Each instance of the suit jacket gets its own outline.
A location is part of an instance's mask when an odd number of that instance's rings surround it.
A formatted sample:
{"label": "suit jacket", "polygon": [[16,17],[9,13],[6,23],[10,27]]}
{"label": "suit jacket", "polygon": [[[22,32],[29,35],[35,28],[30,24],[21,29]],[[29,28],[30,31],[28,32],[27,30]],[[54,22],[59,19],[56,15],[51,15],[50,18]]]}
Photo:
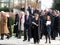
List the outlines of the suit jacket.
{"label": "suit jacket", "polygon": [[7,18],[8,20],[7,24],[9,28],[11,25],[10,21],[10,17]]}
{"label": "suit jacket", "polygon": [[40,26],[41,24],[40,28],[41,26],[41,32],[42,30],[43,34],[46,29],[46,16],[40,16],[40,23],[41,21]]}
{"label": "suit jacket", "polygon": [[54,25],[55,29],[59,30],[58,29],[59,25],[59,16],[57,16],[56,18],[55,16]]}
{"label": "suit jacket", "polygon": [[29,17],[28,15],[28,20],[26,20],[27,16],[26,18],[26,14],[25,17],[24,27],[28,28],[29,26]]}
{"label": "suit jacket", "polygon": [[31,9],[32,8],[28,7],[29,14],[31,14]]}

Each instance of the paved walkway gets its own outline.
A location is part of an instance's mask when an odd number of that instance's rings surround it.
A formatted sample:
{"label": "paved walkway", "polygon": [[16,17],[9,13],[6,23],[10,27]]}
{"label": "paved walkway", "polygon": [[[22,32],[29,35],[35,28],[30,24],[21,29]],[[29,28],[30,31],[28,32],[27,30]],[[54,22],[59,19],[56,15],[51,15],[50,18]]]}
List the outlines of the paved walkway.
{"label": "paved walkway", "polygon": [[51,40],[51,44],[47,43],[48,44],[45,44],[45,37],[43,35],[43,39],[41,39],[39,44],[35,44],[33,43],[33,39],[32,38],[30,42],[27,41],[23,42],[23,35],[21,39],[18,39],[14,37],[12,37],[9,39],[0,40],[0,44],[10,45],[60,45],[60,40],[59,39],[60,37],[57,37],[56,40]]}

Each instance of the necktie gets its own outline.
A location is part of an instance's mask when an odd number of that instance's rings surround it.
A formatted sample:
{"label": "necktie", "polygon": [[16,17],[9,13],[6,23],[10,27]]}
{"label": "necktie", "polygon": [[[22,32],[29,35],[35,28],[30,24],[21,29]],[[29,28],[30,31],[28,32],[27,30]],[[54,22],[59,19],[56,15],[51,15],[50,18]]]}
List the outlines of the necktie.
{"label": "necktie", "polygon": [[28,16],[26,14],[26,21],[28,21]]}

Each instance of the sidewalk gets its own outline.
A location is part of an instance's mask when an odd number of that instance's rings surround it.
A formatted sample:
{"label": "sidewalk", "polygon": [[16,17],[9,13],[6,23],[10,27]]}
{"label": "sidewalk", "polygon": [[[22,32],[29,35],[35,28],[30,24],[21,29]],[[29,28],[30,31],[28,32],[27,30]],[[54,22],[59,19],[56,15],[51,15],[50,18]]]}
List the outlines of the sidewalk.
{"label": "sidewalk", "polygon": [[21,39],[16,39],[18,38],[13,37],[9,39],[0,40],[0,44],[10,45],[60,45],[60,41],[58,37],[57,36],[56,40],[51,40],[51,44],[47,43],[48,44],[45,44],[45,38],[43,36],[43,39],[41,39],[39,44],[35,44],[33,43],[33,39],[32,38],[30,42],[27,41],[23,42],[23,35]]}

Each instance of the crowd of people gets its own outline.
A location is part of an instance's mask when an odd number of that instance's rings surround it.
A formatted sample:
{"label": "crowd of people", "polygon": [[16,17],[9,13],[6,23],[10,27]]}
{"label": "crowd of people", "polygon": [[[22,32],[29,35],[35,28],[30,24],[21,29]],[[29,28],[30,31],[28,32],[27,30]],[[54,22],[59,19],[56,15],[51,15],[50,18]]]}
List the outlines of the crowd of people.
{"label": "crowd of people", "polygon": [[[15,16],[14,29],[13,33],[17,34],[14,36],[19,39],[21,39],[22,33],[23,31],[24,33],[24,37],[23,41],[24,41],[28,40],[29,42],[32,37],[34,41],[34,43],[39,43],[40,41],[41,38],[42,40],[43,34],[45,36],[46,40],[45,44],[46,43],[47,43],[48,40],[47,39],[49,39],[49,43],[51,43],[51,40],[55,40],[56,38],[57,36],[58,38],[58,33],[60,36],[60,12],[57,10],[50,10],[52,9],[44,10],[39,10],[38,8],[34,9],[35,8],[28,7],[27,11],[25,12],[21,10],[19,14],[17,12]],[[0,19],[0,29],[1,39],[3,40],[4,39],[4,35],[8,36],[5,38],[10,39],[8,38],[12,37],[11,23],[10,25],[9,21],[9,17],[11,17],[4,12],[1,12]]]}

